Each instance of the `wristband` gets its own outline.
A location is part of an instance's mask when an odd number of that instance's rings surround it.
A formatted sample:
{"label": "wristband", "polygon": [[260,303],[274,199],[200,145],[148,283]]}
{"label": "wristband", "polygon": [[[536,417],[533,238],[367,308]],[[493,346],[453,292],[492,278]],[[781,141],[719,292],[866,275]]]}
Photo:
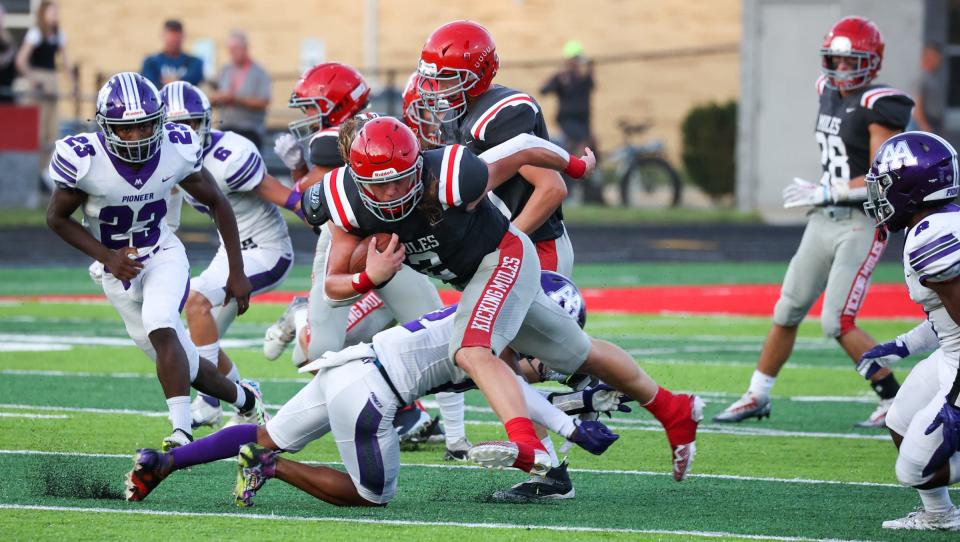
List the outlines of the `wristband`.
{"label": "wristband", "polygon": [[584,174],[586,170],[586,164],[581,158],[570,155],[569,161],[564,171],[566,174],[575,179],[581,178]]}
{"label": "wristband", "polygon": [[302,193],[296,190],[292,190],[283,206],[286,209],[293,211],[295,211],[296,207],[301,201]]}
{"label": "wristband", "polygon": [[353,288],[357,293],[362,294],[366,293],[376,287],[365,271],[354,275],[351,283]]}

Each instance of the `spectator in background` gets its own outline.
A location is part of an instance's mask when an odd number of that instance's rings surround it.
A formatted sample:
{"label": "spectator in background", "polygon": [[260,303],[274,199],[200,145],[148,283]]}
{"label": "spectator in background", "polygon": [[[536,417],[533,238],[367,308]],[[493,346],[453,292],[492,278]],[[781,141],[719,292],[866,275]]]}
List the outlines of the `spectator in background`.
{"label": "spectator in background", "polygon": [[182,80],[197,86],[203,79],[203,63],[201,59],[185,53],[182,50],[184,38],[183,27],[181,21],[171,19],[164,23],[162,32],[163,50],[144,59],[141,71],[142,75],[151,81],[159,89],[168,83]]}
{"label": "spectator in background", "polygon": [[[564,138],[564,145],[569,152],[582,154],[584,147],[588,146],[597,151],[591,128],[591,96],[594,86],[592,61],[586,59],[583,54],[583,46],[579,41],[571,40],[564,45],[565,66],[563,70],[552,76],[540,90],[542,95],[555,94],[558,100],[558,107],[556,119]],[[584,201],[602,204],[602,196],[599,188],[592,178],[585,183],[575,183],[583,185]]]}
{"label": "spectator in background", "polygon": [[16,67],[29,82],[30,88],[25,101],[39,105],[40,122],[39,131],[41,150],[41,163],[46,163],[48,154],[54,141],[59,137],[59,125],[57,111],[58,85],[58,68],[67,69],[68,64],[65,46],[65,37],[59,26],[59,16],[57,4],[49,0],[42,0],[39,5],[36,17],[36,26],[29,29],[16,56]]}
{"label": "spectator in background", "polygon": [[270,100],[271,80],[267,72],[250,58],[247,37],[243,32],[234,29],[228,39],[228,46],[231,62],[222,69],[217,80],[217,91],[211,97],[211,103],[219,108],[220,130],[233,131],[249,139],[259,148],[265,133],[266,110]]}
{"label": "spectator in background", "polygon": [[12,36],[7,29],[5,25],[5,10],[2,4],[0,4],[0,104],[6,103],[10,103],[14,101],[12,85],[16,76],[15,57],[17,49]]}
{"label": "spectator in background", "polygon": [[941,68],[943,58],[941,44],[934,42],[928,42],[924,48],[921,59],[921,67],[922,73],[915,90],[915,105],[913,116],[917,127],[921,130],[937,134],[942,134],[944,126],[945,92],[946,86]]}

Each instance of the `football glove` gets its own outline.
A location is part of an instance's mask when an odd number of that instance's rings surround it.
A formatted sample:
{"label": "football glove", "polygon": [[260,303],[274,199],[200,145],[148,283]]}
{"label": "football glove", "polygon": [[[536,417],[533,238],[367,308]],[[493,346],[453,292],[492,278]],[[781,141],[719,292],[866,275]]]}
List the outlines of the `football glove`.
{"label": "football glove", "polygon": [[595,455],[600,455],[619,438],[618,434],[614,433],[602,423],[598,421],[578,421],[575,422],[577,426],[569,440],[582,448]]}
{"label": "football glove", "polygon": [[298,140],[291,133],[284,133],[276,138],[274,142],[274,152],[291,171],[295,170],[306,165],[303,156],[303,152]]}
{"label": "football glove", "polygon": [[947,396],[945,403],[925,431],[925,436],[933,433],[938,427],[942,426],[943,430],[943,444],[946,448],[947,458],[960,450],[960,408],[951,403],[949,396]]}
{"label": "football glove", "polygon": [[835,199],[830,184],[814,183],[795,177],[794,176],[792,184],[788,185],[782,192],[783,202],[783,207],[788,209],[797,207],[822,205],[834,202]]}
{"label": "football glove", "polygon": [[892,341],[876,345],[862,355],[857,365],[857,370],[864,378],[869,379],[879,370],[905,358],[909,356],[910,352],[903,340],[899,337]]}
{"label": "football glove", "polygon": [[601,383],[595,386],[583,389],[585,390],[568,393],[551,393],[548,397],[552,404],[568,414],[578,414],[590,412],[609,412],[613,411],[626,412],[631,412],[631,408],[624,404],[631,399],[606,384]]}

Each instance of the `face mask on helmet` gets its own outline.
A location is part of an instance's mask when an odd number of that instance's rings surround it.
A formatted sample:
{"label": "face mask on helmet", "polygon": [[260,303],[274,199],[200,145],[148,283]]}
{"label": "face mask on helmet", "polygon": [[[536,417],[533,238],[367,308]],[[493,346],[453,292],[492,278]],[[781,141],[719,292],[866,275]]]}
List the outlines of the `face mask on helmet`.
{"label": "face mask on helmet", "polygon": [[392,168],[375,172],[371,177],[362,177],[350,168],[354,180],[358,185],[360,197],[365,207],[381,220],[388,222],[395,222],[401,220],[410,214],[416,207],[422,197],[423,191],[423,184],[420,177],[422,166],[422,157],[418,157],[416,163],[405,171],[397,172]]}
{"label": "face mask on helmet", "polygon": [[303,113],[304,118],[288,123],[289,132],[302,142],[307,142],[313,134],[324,128],[324,119],[329,113],[333,111],[335,105],[332,101],[324,97],[304,98],[293,96],[289,102],[289,107],[294,108],[298,108]]}
{"label": "face mask on helmet", "polygon": [[130,72],[124,72],[113,77],[103,86],[98,94],[96,121],[103,133],[105,145],[109,153],[126,162],[133,163],[140,163],[148,161],[160,150],[163,134],[163,124],[165,120],[165,108],[155,87],[140,75]]}
{"label": "face mask on helmet", "polygon": [[843,90],[853,90],[866,85],[872,80],[874,72],[879,62],[879,57],[871,53],[854,51],[846,51],[835,55],[831,49],[825,49],[820,51],[822,62],[822,73],[826,76],[827,86]]}
{"label": "face mask on helmet", "polygon": [[469,70],[461,69],[438,68],[435,64],[431,64],[421,60],[419,64],[418,72],[420,76],[417,88],[420,97],[425,108],[436,115],[444,122],[451,122],[463,116],[467,110],[467,94],[479,81],[478,76]]}
{"label": "face mask on helmet", "polygon": [[186,82],[174,82],[168,84],[161,89],[160,94],[166,108],[166,121],[189,125],[196,132],[203,144],[204,149],[208,148],[211,142],[212,110],[208,98],[201,90]]}
{"label": "face mask on helmet", "polygon": [[404,121],[415,131],[422,142],[427,144],[426,147],[438,147],[443,145],[442,136],[442,122],[443,114],[437,114],[429,110],[424,104],[422,100],[418,99],[409,104],[404,113]]}

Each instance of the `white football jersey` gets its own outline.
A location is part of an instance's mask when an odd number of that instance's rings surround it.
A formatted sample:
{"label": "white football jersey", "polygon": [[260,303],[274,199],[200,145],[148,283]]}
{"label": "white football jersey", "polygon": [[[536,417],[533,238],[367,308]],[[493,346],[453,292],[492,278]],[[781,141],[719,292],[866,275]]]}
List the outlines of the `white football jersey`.
{"label": "white football jersey", "polygon": [[[229,202],[235,214],[241,241],[251,240],[259,246],[271,247],[290,243],[287,226],[277,206],[261,198],[254,190],[263,180],[266,170],[261,156],[257,148],[247,139],[233,132],[224,132],[213,130],[211,134],[211,144],[204,152],[203,165],[210,173]],[[188,195],[188,201],[198,209],[204,210]]]}
{"label": "white football jersey", "polygon": [[83,133],[57,140],[48,170],[52,179],[61,187],[81,191],[88,196],[82,207],[85,226],[91,234],[107,247],[114,250],[129,246],[137,248],[141,257],[149,254],[159,245],[165,242],[172,233],[165,219],[168,212],[167,200],[171,192],[184,178],[201,169],[202,159],[199,138],[190,128],[184,125],[165,123],[159,151],[149,160],[136,168],[108,153],[101,133]]}
{"label": "white football jersey", "polygon": [[911,299],[923,307],[938,336],[941,348],[948,352],[960,352],[960,328],[947,312],[936,293],[925,285],[928,281],[937,282],[948,281],[960,275],[960,206],[950,204],[942,210],[927,217],[907,232],[903,252],[904,272]]}
{"label": "white football jersey", "polygon": [[459,388],[455,385],[464,383],[470,377],[450,359],[449,348],[456,309],[455,305],[425,315],[417,320],[393,327],[376,334],[372,342],[374,350],[393,384],[406,403],[411,403],[424,395],[438,391],[453,391]]}

